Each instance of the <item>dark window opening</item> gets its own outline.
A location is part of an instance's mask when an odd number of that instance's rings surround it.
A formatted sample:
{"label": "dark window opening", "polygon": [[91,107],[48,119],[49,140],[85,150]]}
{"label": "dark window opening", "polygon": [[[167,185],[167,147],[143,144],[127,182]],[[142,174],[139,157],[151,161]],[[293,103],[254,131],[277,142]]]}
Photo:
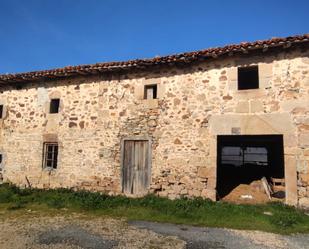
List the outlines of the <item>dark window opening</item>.
{"label": "dark window opening", "polygon": [[3,157],[1,153],[0,155],[0,171],[2,171],[2,167],[4,167],[2,165]]}
{"label": "dark window opening", "polygon": [[232,164],[236,167],[241,167],[242,165],[249,164],[253,164],[257,165],[266,166],[268,165],[268,155],[267,148],[263,147],[250,147],[246,146],[242,147],[228,146],[224,146],[223,148],[222,146],[221,157],[221,163],[226,164]]}
{"label": "dark window opening", "polygon": [[153,85],[145,85],[144,90],[144,99],[157,99],[157,85],[155,84]]}
{"label": "dark window opening", "polygon": [[58,144],[56,143],[44,143],[44,147],[43,156],[44,156],[43,161],[43,167],[46,168],[51,168],[56,169],[57,167],[58,148]]}
{"label": "dark window opening", "polygon": [[50,104],[50,113],[58,113],[59,111],[59,109],[60,99],[51,99]]}
{"label": "dark window opening", "polygon": [[259,87],[258,66],[252,66],[248,67],[239,67],[238,70],[238,90],[255,89],[259,88]]}
{"label": "dark window opening", "polygon": [[[229,201],[241,201],[241,195],[246,196],[250,195],[253,197],[253,201],[258,202],[268,201],[268,197],[263,189],[262,178],[266,178],[270,185],[277,180],[282,180],[284,183],[284,170],[283,135],[224,135],[218,136],[217,155],[217,198]],[[274,186],[274,192],[278,193],[279,191],[284,192],[284,186]]]}
{"label": "dark window opening", "polygon": [[0,105],[0,119],[4,118],[3,117],[3,105]]}

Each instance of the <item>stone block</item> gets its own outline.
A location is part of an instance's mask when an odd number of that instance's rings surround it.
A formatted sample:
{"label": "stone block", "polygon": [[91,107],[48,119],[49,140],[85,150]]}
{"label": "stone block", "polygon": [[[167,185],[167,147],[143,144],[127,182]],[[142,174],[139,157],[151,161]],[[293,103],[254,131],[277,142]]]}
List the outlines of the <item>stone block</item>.
{"label": "stone block", "polygon": [[309,132],[307,133],[303,133],[299,134],[299,145],[305,147],[309,146]]}
{"label": "stone block", "polygon": [[201,191],[193,189],[194,190],[189,190],[188,193],[189,196],[196,197],[200,197],[201,193]]}
{"label": "stone block", "polygon": [[270,83],[272,78],[273,72],[272,63],[260,63],[258,64],[259,76],[259,88],[261,88],[261,89],[270,87],[271,85]]}
{"label": "stone block", "polygon": [[179,183],[187,185],[187,188],[190,184],[191,186],[192,180],[189,176],[183,176],[185,177],[181,177],[179,181]]}
{"label": "stone block", "polygon": [[176,185],[176,184],[172,186],[172,189],[175,194],[179,195],[181,192],[181,190],[185,187],[182,185]]}
{"label": "stone block", "polygon": [[285,156],[285,173],[286,193],[286,203],[290,205],[297,205],[298,196],[297,195],[297,172],[296,168],[297,162],[295,156]]}
{"label": "stone block", "polygon": [[292,100],[288,100],[282,101],[280,102],[280,106],[281,110],[285,111],[286,112],[292,112],[292,111],[300,108],[301,109],[309,109],[309,100],[305,99],[290,99]]}
{"label": "stone block", "polygon": [[242,135],[246,135],[273,134],[293,134],[296,132],[296,128],[293,124],[292,117],[287,113],[273,113],[271,114],[248,115],[232,114],[214,115],[210,117],[209,125],[211,134],[218,135],[226,135],[231,134],[232,127],[240,127]]}
{"label": "stone block", "polygon": [[249,102],[247,101],[239,101],[236,106],[235,112],[240,113],[249,113]]}
{"label": "stone block", "polygon": [[309,184],[309,171],[308,173],[300,174],[300,178],[301,182],[304,186],[308,186]]}
{"label": "stone block", "polygon": [[297,147],[289,147],[285,146],[284,149],[284,154],[287,155],[299,155],[301,154],[301,150]]}
{"label": "stone block", "polygon": [[309,207],[309,197],[303,197],[305,198],[300,198],[299,202],[299,206],[302,208],[308,209]]}
{"label": "stone block", "polygon": [[211,168],[203,167],[199,167],[198,169],[197,176],[203,178],[207,178],[211,176]]}
{"label": "stone block", "polygon": [[144,109],[145,108],[154,109],[158,108],[158,99],[143,99],[141,103]]}
{"label": "stone block", "polygon": [[299,187],[298,192],[298,197],[306,197],[306,191],[307,193],[306,188],[307,187]]}
{"label": "stone block", "polygon": [[207,189],[203,189],[201,193],[201,197],[207,199],[209,199],[213,201],[216,201],[216,191],[214,190]]}
{"label": "stone block", "polygon": [[136,84],[134,88],[134,97],[138,100],[143,100],[144,98],[144,85],[142,84]]}
{"label": "stone block", "polygon": [[237,82],[238,78],[237,73],[237,67],[231,67],[227,69],[228,88],[229,91],[236,91],[238,90],[238,86]]}
{"label": "stone block", "polygon": [[42,107],[45,106],[46,102],[50,101],[49,100],[48,94],[48,90],[44,87],[38,87],[37,94],[37,105],[38,107]]}
{"label": "stone block", "polygon": [[56,134],[43,134],[43,142],[58,142],[58,135]]}
{"label": "stone block", "polygon": [[201,166],[205,166],[207,163],[207,158],[194,156],[195,157],[191,157],[189,161],[190,166],[197,167]]}
{"label": "stone block", "polygon": [[186,189],[182,189],[180,193],[180,195],[187,195],[188,194],[188,190]]}
{"label": "stone block", "polygon": [[188,165],[186,158],[171,158],[167,160],[167,161],[169,168],[182,168]]}
{"label": "stone block", "polygon": [[192,188],[198,190],[202,190],[205,186],[205,184],[201,182],[197,181],[193,183]]}
{"label": "stone block", "polygon": [[296,147],[298,144],[298,140],[296,135],[294,134],[284,134],[284,146],[287,147]]}
{"label": "stone block", "polygon": [[259,112],[263,112],[264,110],[263,102],[260,100],[251,100],[250,103],[250,112],[253,113]]}

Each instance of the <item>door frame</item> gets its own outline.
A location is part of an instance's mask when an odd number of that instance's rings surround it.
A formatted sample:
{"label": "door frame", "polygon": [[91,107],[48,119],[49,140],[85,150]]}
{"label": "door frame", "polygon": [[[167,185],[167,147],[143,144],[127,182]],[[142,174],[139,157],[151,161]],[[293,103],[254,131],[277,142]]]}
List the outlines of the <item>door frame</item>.
{"label": "door frame", "polygon": [[147,186],[148,189],[151,184],[151,179],[152,173],[151,175],[152,163],[152,141],[150,137],[148,136],[133,136],[131,137],[126,137],[121,139],[120,150],[121,155],[120,156],[120,176],[121,192],[124,193],[123,188],[123,175],[124,153],[124,149],[125,141],[147,141],[148,143],[148,150],[147,155],[149,159],[148,162],[147,168],[148,172],[149,172],[148,177],[149,186]]}

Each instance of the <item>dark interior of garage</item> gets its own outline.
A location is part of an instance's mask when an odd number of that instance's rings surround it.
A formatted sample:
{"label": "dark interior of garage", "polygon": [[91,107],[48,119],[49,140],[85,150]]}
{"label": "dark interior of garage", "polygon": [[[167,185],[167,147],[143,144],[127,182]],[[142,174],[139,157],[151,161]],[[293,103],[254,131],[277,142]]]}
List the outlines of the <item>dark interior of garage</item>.
{"label": "dark interior of garage", "polygon": [[[218,136],[217,151],[217,198],[222,199],[241,184],[249,184],[255,181],[261,180],[264,176],[270,183],[273,178],[278,179],[284,179],[284,163],[283,140],[283,135],[223,135]],[[247,193],[250,194],[249,188]]]}

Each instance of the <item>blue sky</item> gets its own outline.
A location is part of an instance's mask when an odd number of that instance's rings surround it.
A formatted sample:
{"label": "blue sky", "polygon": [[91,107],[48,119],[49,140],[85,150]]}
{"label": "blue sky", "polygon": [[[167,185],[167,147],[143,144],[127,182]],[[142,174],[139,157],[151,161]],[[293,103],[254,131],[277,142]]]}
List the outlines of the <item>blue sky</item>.
{"label": "blue sky", "polygon": [[309,1],[301,0],[288,1],[284,0],[273,1],[269,0],[250,1],[200,0],[0,0],[0,74],[47,69],[69,65],[87,64],[99,62],[125,60],[139,58],[146,58],[201,49],[246,41],[301,34],[309,32]]}

